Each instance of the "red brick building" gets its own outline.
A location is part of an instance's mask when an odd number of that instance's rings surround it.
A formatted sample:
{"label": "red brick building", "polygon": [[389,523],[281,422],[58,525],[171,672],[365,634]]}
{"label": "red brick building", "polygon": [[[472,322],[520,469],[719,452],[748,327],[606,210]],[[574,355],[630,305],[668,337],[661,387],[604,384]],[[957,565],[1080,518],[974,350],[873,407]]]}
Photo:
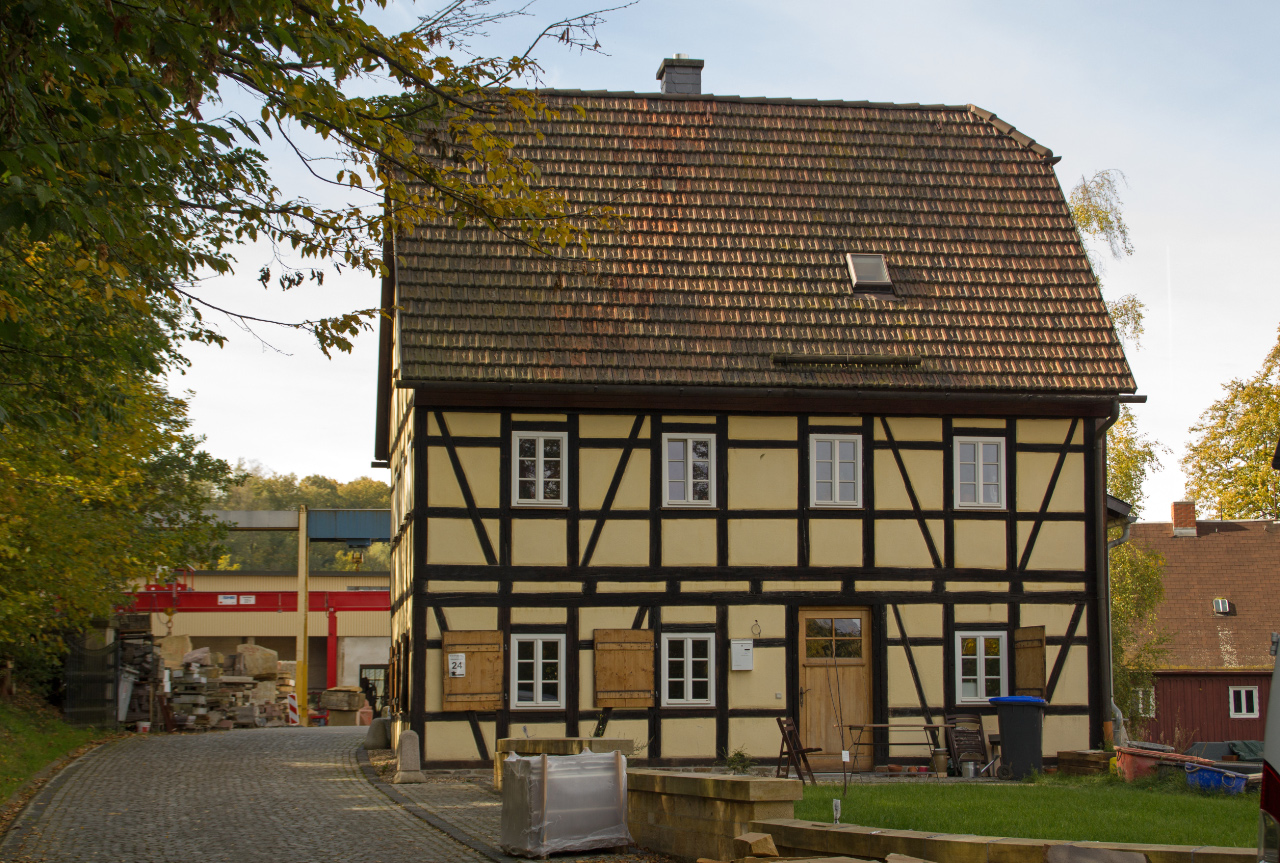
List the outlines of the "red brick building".
{"label": "red brick building", "polygon": [[1146,732],[1147,739],[1174,744],[1194,741],[1262,740],[1273,660],[1269,653],[1270,633],[1280,627],[1280,520],[1218,521],[1197,519],[1193,500],[1172,504],[1172,521],[1134,524],[1131,541],[1165,556],[1165,597],[1156,614],[1160,624],[1172,634],[1171,648],[1156,676],[1152,714]]}

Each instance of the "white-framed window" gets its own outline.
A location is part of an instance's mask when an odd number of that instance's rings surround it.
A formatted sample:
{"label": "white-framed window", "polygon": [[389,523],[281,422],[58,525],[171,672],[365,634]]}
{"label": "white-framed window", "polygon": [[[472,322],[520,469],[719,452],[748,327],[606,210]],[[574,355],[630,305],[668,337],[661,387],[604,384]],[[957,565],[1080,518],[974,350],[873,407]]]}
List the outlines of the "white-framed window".
{"label": "white-framed window", "polygon": [[514,432],[513,437],[513,503],[520,505],[566,506],[567,448],[567,434],[554,432]]}
{"label": "white-framed window", "polygon": [[1255,686],[1234,686],[1229,688],[1229,700],[1230,718],[1256,718],[1260,717],[1259,704],[1259,688]]}
{"label": "white-framed window", "polygon": [[1154,718],[1155,714],[1155,694],[1154,687],[1141,687],[1134,690],[1133,694],[1134,696],[1133,704],[1135,713],[1138,718],[1149,719]]}
{"label": "white-framed window", "polygon": [[566,642],[566,636],[562,634],[512,634],[511,676],[512,708],[555,708],[564,706],[563,691],[563,671]]}
{"label": "white-framed window", "polygon": [[673,507],[696,506],[714,507],[716,496],[715,482],[716,456],[715,436],[711,434],[697,434],[671,433],[662,435],[664,471],[664,505]]}
{"label": "white-framed window", "polygon": [[1007,635],[1001,632],[956,632],[956,696],[958,702],[984,702],[993,697],[1007,695]]}
{"label": "white-framed window", "polygon": [[955,504],[957,508],[982,508],[1001,509],[1005,507],[1005,443],[1003,438],[955,437],[954,442],[955,486]]}
{"label": "white-framed window", "polygon": [[714,644],[715,638],[713,634],[680,634],[663,634],[662,641],[662,706],[714,706]]}
{"label": "white-framed window", "polygon": [[815,434],[810,436],[810,505],[817,507],[861,507],[861,435],[837,435]]}

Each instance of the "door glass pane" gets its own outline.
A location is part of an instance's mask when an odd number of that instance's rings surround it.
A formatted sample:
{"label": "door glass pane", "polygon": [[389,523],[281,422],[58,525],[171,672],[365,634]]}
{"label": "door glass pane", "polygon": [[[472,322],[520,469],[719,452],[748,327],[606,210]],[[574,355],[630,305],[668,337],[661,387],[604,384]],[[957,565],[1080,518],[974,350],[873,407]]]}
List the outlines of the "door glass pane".
{"label": "door glass pane", "polygon": [[835,633],[837,637],[845,638],[861,636],[861,624],[862,622],[860,618],[846,618],[842,619],[835,619],[834,623]]}
{"label": "door glass pane", "polygon": [[855,640],[837,640],[835,643],[835,656],[838,658],[860,658],[862,655],[862,643],[860,638]]}
{"label": "door glass pane", "polygon": [[830,657],[832,654],[832,642],[827,639],[808,639],[806,642],[806,656],[815,658]]}
{"label": "door glass pane", "polygon": [[810,637],[831,637],[833,631],[831,619],[809,618],[806,622],[806,635]]}

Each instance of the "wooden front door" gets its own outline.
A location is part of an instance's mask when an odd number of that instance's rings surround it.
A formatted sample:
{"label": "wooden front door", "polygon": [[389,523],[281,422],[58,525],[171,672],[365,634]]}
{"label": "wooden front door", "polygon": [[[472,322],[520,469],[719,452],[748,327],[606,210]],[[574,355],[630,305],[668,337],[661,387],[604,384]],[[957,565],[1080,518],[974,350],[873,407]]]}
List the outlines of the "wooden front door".
{"label": "wooden front door", "polygon": [[[841,750],[850,748],[854,736],[839,726],[872,722],[872,647],[870,610],[866,608],[812,608],[799,610],[800,719],[798,724],[803,746],[822,747],[822,751],[808,756],[816,771],[839,771],[841,767]],[[863,745],[858,751],[850,750],[852,770],[871,770],[873,749]],[[861,739],[871,741],[868,733]]]}

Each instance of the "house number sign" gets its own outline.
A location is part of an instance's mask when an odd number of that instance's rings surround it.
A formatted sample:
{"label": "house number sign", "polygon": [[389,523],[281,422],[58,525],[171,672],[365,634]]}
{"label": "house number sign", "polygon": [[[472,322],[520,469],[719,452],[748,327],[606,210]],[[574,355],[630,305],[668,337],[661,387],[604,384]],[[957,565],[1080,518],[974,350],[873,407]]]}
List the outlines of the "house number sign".
{"label": "house number sign", "polygon": [[448,656],[448,662],[449,676],[458,678],[465,677],[466,672],[465,653],[450,653]]}

